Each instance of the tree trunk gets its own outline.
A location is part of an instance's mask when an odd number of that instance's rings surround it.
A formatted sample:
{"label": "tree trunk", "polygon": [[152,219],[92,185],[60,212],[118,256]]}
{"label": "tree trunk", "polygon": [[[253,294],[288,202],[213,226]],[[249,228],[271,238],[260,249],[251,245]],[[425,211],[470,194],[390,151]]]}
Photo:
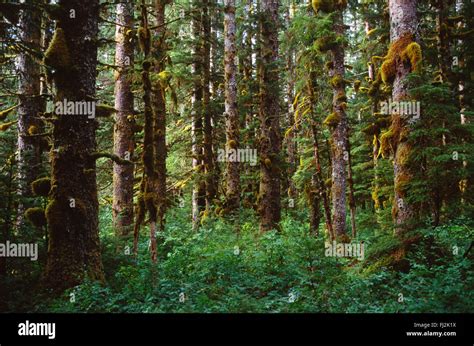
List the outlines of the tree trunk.
{"label": "tree trunk", "polygon": [[[412,220],[414,213],[414,206],[407,200],[406,191],[400,187],[412,180],[413,176],[409,168],[406,163],[406,159],[413,150],[412,146],[406,139],[410,129],[406,119],[399,114],[393,114],[391,127],[392,131],[395,135],[394,142],[395,151],[394,156],[394,200],[392,212],[396,230],[398,234],[402,232],[408,228],[408,223]],[[410,36],[415,41],[417,37],[417,26],[418,22],[416,12],[417,0],[390,0],[389,6],[390,16],[390,37],[392,45],[399,40]],[[408,84],[407,77],[411,70],[410,66],[402,61],[404,59],[399,59],[396,63],[396,70],[395,79],[393,84],[392,95],[393,102],[401,101],[408,98]]]}
{"label": "tree trunk", "polygon": [[[41,148],[39,141],[39,137],[30,136],[30,132],[40,133],[42,128],[41,121],[38,113],[44,111],[44,103],[40,95],[40,64],[32,57],[30,53],[22,50],[17,59],[19,106],[17,110],[18,118],[17,160],[18,162],[18,195],[19,199],[17,219],[17,228],[20,232],[25,222],[24,213],[27,208],[33,206],[26,200],[32,196],[31,185],[40,171],[42,162],[41,157]],[[26,6],[20,13],[19,22],[20,40],[28,49],[40,51],[41,33],[41,13],[32,6]]]}
{"label": "tree trunk", "polygon": [[[94,280],[104,280],[100,250],[98,226],[98,207],[95,158],[91,155],[96,149],[96,134],[97,122],[86,114],[56,114],[52,137],[54,147],[51,151],[52,183],[49,202],[46,211],[49,233],[49,243],[45,279],[46,286],[60,291],[79,284],[86,276]],[[60,15],[52,41],[45,55],[45,63],[51,68],[50,73],[56,87],[55,101],[79,101],[94,102],[97,58],[97,43],[99,8],[99,1],[59,0]]]}
{"label": "tree trunk", "polygon": [[[167,175],[166,164],[167,151],[166,142],[166,93],[165,89],[167,85],[163,83],[158,83],[154,88],[154,108],[156,116],[154,140],[155,142],[155,166],[157,177],[156,186],[158,231],[164,231],[165,215],[167,203],[166,198],[166,173]],[[156,24],[157,28],[156,33],[158,37],[155,41],[154,53],[155,65],[155,73],[160,73],[164,71],[166,67],[167,51],[165,9],[167,2],[166,0],[156,0],[155,6],[156,10]]]}
{"label": "tree trunk", "polygon": [[205,206],[205,183],[202,179],[203,165],[203,158],[202,135],[203,127],[202,112],[203,84],[201,79],[202,75],[202,51],[201,47],[202,31],[202,14],[195,2],[193,12],[193,21],[194,47],[192,69],[194,80],[193,92],[191,101],[192,105],[192,156],[193,158],[192,165],[194,172],[194,184],[192,194],[192,215],[193,229],[197,229],[199,225],[200,214]]}
{"label": "tree trunk", "polygon": [[[115,96],[115,105],[116,113],[114,129],[114,154],[123,159],[132,160],[135,148],[134,139],[134,98],[132,93],[131,74],[133,72],[134,50],[134,44],[126,31],[133,29],[133,16],[134,6],[132,1],[127,0],[118,4],[116,8],[117,13],[116,22],[117,22],[115,35],[116,45],[115,63],[117,68],[114,94]],[[125,237],[129,235],[133,226],[133,201],[134,169],[133,165],[122,165],[115,163],[113,165],[113,204],[112,208],[115,231],[118,238]]]}
{"label": "tree trunk", "polygon": [[[225,100],[226,126],[226,148],[238,150],[239,144],[239,119],[237,107],[237,92],[236,69],[235,59],[236,57],[236,36],[235,7],[235,0],[225,0],[224,38],[224,48]],[[234,212],[239,208],[240,200],[240,183],[239,162],[227,162],[226,181],[226,206],[230,212]]]}
{"label": "tree trunk", "polygon": [[202,43],[203,73],[202,77],[203,85],[203,137],[203,158],[205,178],[205,187],[206,191],[205,195],[206,206],[206,210],[210,209],[216,194],[217,179],[216,179],[214,166],[213,141],[212,114],[210,106],[210,58],[211,46],[210,42],[211,38],[211,23],[209,14],[210,2],[209,0],[202,0],[202,34],[203,38]]}
{"label": "tree trunk", "polygon": [[[345,85],[344,78],[345,74],[344,61],[344,47],[339,43],[330,53],[332,63],[329,73],[333,90],[333,111],[332,116],[338,121],[331,130],[332,141],[331,146],[332,168],[332,186],[333,222],[334,231],[337,238],[343,239],[347,238],[346,229],[346,187],[347,183],[346,170],[347,146],[347,139],[348,131],[347,118],[345,110]],[[334,15],[334,22],[333,27],[336,34],[344,37],[344,28],[342,10],[338,10]]]}
{"label": "tree trunk", "polygon": [[277,64],[278,52],[278,6],[278,2],[271,0],[262,0],[260,16],[261,46],[260,57],[261,61],[260,70],[260,136],[259,140],[261,165],[260,166],[259,210],[260,218],[260,231],[266,231],[277,228],[281,217],[280,184],[280,170],[281,164],[279,155],[281,150],[280,125],[279,86],[279,80]]}

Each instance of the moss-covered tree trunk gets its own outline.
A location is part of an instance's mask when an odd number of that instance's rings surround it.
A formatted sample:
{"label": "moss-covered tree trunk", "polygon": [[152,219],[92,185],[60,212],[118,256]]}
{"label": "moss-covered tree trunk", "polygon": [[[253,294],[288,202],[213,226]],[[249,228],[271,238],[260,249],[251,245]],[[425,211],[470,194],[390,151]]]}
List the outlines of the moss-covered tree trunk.
{"label": "moss-covered tree trunk", "polygon": [[[55,114],[53,121],[54,126],[52,135],[53,147],[50,154],[52,170],[51,174],[52,186],[46,211],[49,234],[49,243],[47,261],[44,279],[47,286],[57,290],[62,290],[77,285],[86,277],[95,280],[104,280],[100,250],[98,224],[98,204],[96,180],[96,166],[95,159],[91,154],[96,151],[96,134],[97,122],[86,114]],[[95,102],[95,91],[97,56],[97,43],[99,8],[99,1],[62,0],[58,2],[60,11],[53,38],[45,55],[45,62],[49,67],[51,76],[55,86],[55,101],[77,101]]]}
{"label": "moss-covered tree trunk", "polygon": [[[132,36],[127,34],[132,30],[134,21],[133,17],[134,5],[131,0],[126,0],[116,5],[117,21],[115,36],[116,45],[115,56],[115,63],[117,67],[114,93],[116,114],[114,128],[114,154],[123,159],[131,160],[133,156],[135,148],[134,137],[134,97],[132,93],[131,73],[133,72],[134,50],[134,43],[131,38]],[[133,165],[122,165],[115,163],[113,165],[113,204],[112,208],[114,225],[117,237],[122,238],[130,234],[133,226],[133,199],[134,169]]]}
{"label": "moss-covered tree trunk", "polygon": [[[226,126],[226,148],[237,150],[239,145],[239,119],[237,105],[237,92],[236,69],[235,59],[236,57],[236,41],[235,0],[225,0],[224,38],[224,46],[225,100]],[[240,183],[239,162],[231,162],[227,162],[226,179],[226,205],[229,211],[234,212],[239,208],[240,200]]]}
{"label": "moss-covered tree trunk", "polygon": [[[333,90],[333,97],[331,137],[332,180],[332,191],[331,191],[333,211],[333,226],[336,238],[346,238],[346,199],[347,177],[346,169],[348,125],[345,109],[346,101],[345,85],[344,48],[342,44],[338,43],[330,52],[331,61],[329,73]],[[338,37],[344,37],[345,30],[343,20],[342,9],[339,9],[333,13],[333,25],[334,31]]]}
{"label": "moss-covered tree trunk", "polygon": [[[164,231],[165,215],[167,203],[166,196],[166,159],[167,155],[166,138],[166,88],[168,87],[169,77],[162,78],[162,82],[154,86],[154,109],[156,117],[154,136],[155,148],[155,167],[157,176],[156,187],[157,211],[158,231]],[[156,24],[156,38],[154,42],[154,49],[153,54],[154,58],[155,72],[159,75],[164,73],[166,66],[167,53],[166,30],[165,10],[168,0],[156,0],[155,4]]]}
{"label": "moss-covered tree trunk", "polygon": [[[24,224],[24,211],[32,205],[27,199],[32,197],[31,184],[41,170],[42,161],[41,156],[40,137],[33,136],[41,132],[41,121],[39,120],[40,112],[44,111],[44,103],[40,95],[40,64],[28,50],[22,50],[17,58],[18,89],[19,99],[19,106],[17,110],[18,118],[17,160],[18,164],[18,173],[17,177],[19,202],[18,207],[17,228],[21,231]],[[25,47],[29,50],[40,52],[41,30],[41,14],[39,10],[32,6],[24,6],[20,12],[19,21],[20,40]]]}
{"label": "moss-covered tree trunk", "polygon": [[[414,206],[408,201],[405,187],[412,180],[413,176],[407,163],[407,159],[413,150],[412,146],[407,139],[410,129],[407,118],[403,117],[399,114],[392,114],[392,119],[391,132],[393,135],[393,141],[395,149],[394,158],[394,200],[392,212],[397,234],[407,229],[415,213]],[[390,0],[389,6],[390,18],[390,39],[393,48],[397,43],[407,39],[416,40],[418,23],[416,11],[417,0]],[[407,76],[412,70],[412,66],[405,59],[399,58],[395,61],[396,68],[393,85],[392,94],[393,102],[408,100],[408,81]]]}
{"label": "moss-covered tree trunk", "polygon": [[260,182],[259,197],[260,231],[266,231],[277,228],[281,217],[280,184],[280,171],[281,167],[280,156],[281,147],[280,128],[279,82],[278,67],[278,29],[279,25],[278,14],[279,5],[277,1],[271,0],[262,0],[259,14],[260,18],[261,46],[260,57],[261,61],[260,70],[260,108],[259,112],[260,122],[260,136],[259,140],[260,154]]}

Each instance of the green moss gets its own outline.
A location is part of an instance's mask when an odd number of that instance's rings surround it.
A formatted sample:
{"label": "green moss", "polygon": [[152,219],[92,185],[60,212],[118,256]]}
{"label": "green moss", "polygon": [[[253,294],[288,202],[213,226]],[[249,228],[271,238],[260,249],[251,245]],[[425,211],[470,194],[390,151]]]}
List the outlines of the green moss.
{"label": "green moss", "polygon": [[313,9],[316,14],[320,11],[328,13],[334,11],[334,0],[312,0],[311,4]]}
{"label": "green moss", "polygon": [[46,226],[47,222],[44,209],[39,207],[34,207],[36,208],[30,208],[25,211],[25,216],[30,223],[34,226],[38,228],[42,228]]}
{"label": "green moss", "polygon": [[411,42],[406,48],[403,52],[402,55],[402,59],[405,61],[409,61],[412,69],[412,71],[417,71],[419,68],[420,63],[422,59],[422,52],[421,48],[419,44],[415,42]]}
{"label": "green moss", "polygon": [[33,193],[37,196],[47,197],[51,189],[51,179],[48,177],[44,177],[46,178],[41,178],[36,180],[31,183],[31,188]]}
{"label": "green moss", "polygon": [[228,147],[233,149],[237,148],[237,142],[234,140],[230,140],[230,142],[229,140],[227,144],[228,146]]}
{"label": "green moss", "polygon": [[0,132],[2,132],[6,131],[13,125],[18,121],[10,121],[12,122],[8,122],[0,125]]}
{"label": "green moss", "polygon": [[140,27],[138,29],[138,37],[139,45],[143,53],[144,52],[148,52],[149,49],[151,44],[151,36],[150,31],[148,28]]}
{"label": "green moss", "polygon": [[19,106],[20,105],[16,105],[14,106],[13,106],[2,111],[0,111],[0,120],[4,120],[11,112]]}
{"label": "green moss", "polygon": [[71,64],[71,60],[64,32],[62,28],[56,28],[52,39],[48,48],[45,53],[44,58],[44,63],[49,66],[55,69],[63,70],[69,68]]}
{"label": "green moss", "polygon": [[331,86],[335,88],[343,88],[345,85],[345,81],[343,77],[341,75],[337,74],[333,76],[330,81]]}
{"label": "green moss", "polygon": [[30,125],[27,132],[28,132],[29,135],[35,135],[39,133],[39,131],[38,126],[34,125]]}
{"label": "green moss", "polygon": [[356,93],[359,92],[361,84],[361,81],[359,80],[355,80],[353,85],[354,89],[354,90]]}
{"label": "green moss", "polygon": [[321,52],[326,52],[333,49],[337,47],[338,43],[335,35],[329,35],[320,38],[316,40],[314,44],[316,48],[317,49]]}
{"label": "green moss", "polygon": [[331,127],[336,127],[339,123],[341,119],[340,118],[339,114],[335,112],[334,112],[327,116],[323,123],[325,125]]}
{"label": "green moss", "polygon": [[380,138],[380,144],[379,155],[380,153],[384,157],[391,151],[393,147],[392,142],[394,137],[394,133],[392,129],[389,129],[389,130],[383,133]]}

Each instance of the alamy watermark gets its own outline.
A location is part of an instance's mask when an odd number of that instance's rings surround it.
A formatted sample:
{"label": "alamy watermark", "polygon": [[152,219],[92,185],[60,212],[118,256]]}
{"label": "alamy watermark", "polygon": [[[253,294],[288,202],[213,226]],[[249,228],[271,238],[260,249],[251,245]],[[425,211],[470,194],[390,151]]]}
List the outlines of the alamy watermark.
{"label": "alamy watermark", "polygon": [[36,261],[38,258],[38,243],[13,243],[7,240],[6,243],[0,243],[0,257],[29,257],[32,261]]}
{"label": "alamy watermark", "polygon": [[326,242],[325,245],[325,257],[343,257],[347,258],[356,257],[360,260],[364,260],[364,253],[365,251],[363,242],[359,243],[338,243],[334,240],[332,243]]}
{"label": "alamy watermark", "polygon": [[255,166],[257,163],[257,149],[243,148],[235,149],[231,148],[229,149],[217,149],[217,155],[218,153],[217,160],[219,162],[248,162],[251,166]]}
{"label": "alamy watermark", "polygon": [[380,109],[380,113],[386,115],[399,114],[404,117],[408,118],[409,123],[413,123],[417,121],[420,117],[421,111],[421,103],[418,101],[393,101],[390,97],[387,101],[383,101],[379,103]]}
{"label": "alamy watermark", "polygon": [[55,102],[54,109],[55,114],[64,115],[87,115],[88,118],[91,119],[95,118],[96,114],[96,101],[69,101],[65,98],[64,100]]}

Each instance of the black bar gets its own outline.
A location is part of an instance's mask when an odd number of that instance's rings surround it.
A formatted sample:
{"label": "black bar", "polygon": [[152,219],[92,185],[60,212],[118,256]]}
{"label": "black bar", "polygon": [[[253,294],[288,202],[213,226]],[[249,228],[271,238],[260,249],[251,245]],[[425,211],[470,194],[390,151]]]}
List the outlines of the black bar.
{"label": "black bar", "polygon": [[[0,345],[17,344],[51,345],[68,344],[121,344],[136,345],[150,343],[156,345],[178,344],[197,345],[253,344],[257,345],[302,344],[319,345],[323,344],[332,345],[388,345],[410,344],[415,345],[474,345],[474,319],[472,314],[2,314],[0,318]],[[55,322],[55,339],[50,340],[47,336],[18,336],[19,324],[27,321],[36,323]],[[434,333],[455,332],[457,336],[407,336],[407,332]]]}

